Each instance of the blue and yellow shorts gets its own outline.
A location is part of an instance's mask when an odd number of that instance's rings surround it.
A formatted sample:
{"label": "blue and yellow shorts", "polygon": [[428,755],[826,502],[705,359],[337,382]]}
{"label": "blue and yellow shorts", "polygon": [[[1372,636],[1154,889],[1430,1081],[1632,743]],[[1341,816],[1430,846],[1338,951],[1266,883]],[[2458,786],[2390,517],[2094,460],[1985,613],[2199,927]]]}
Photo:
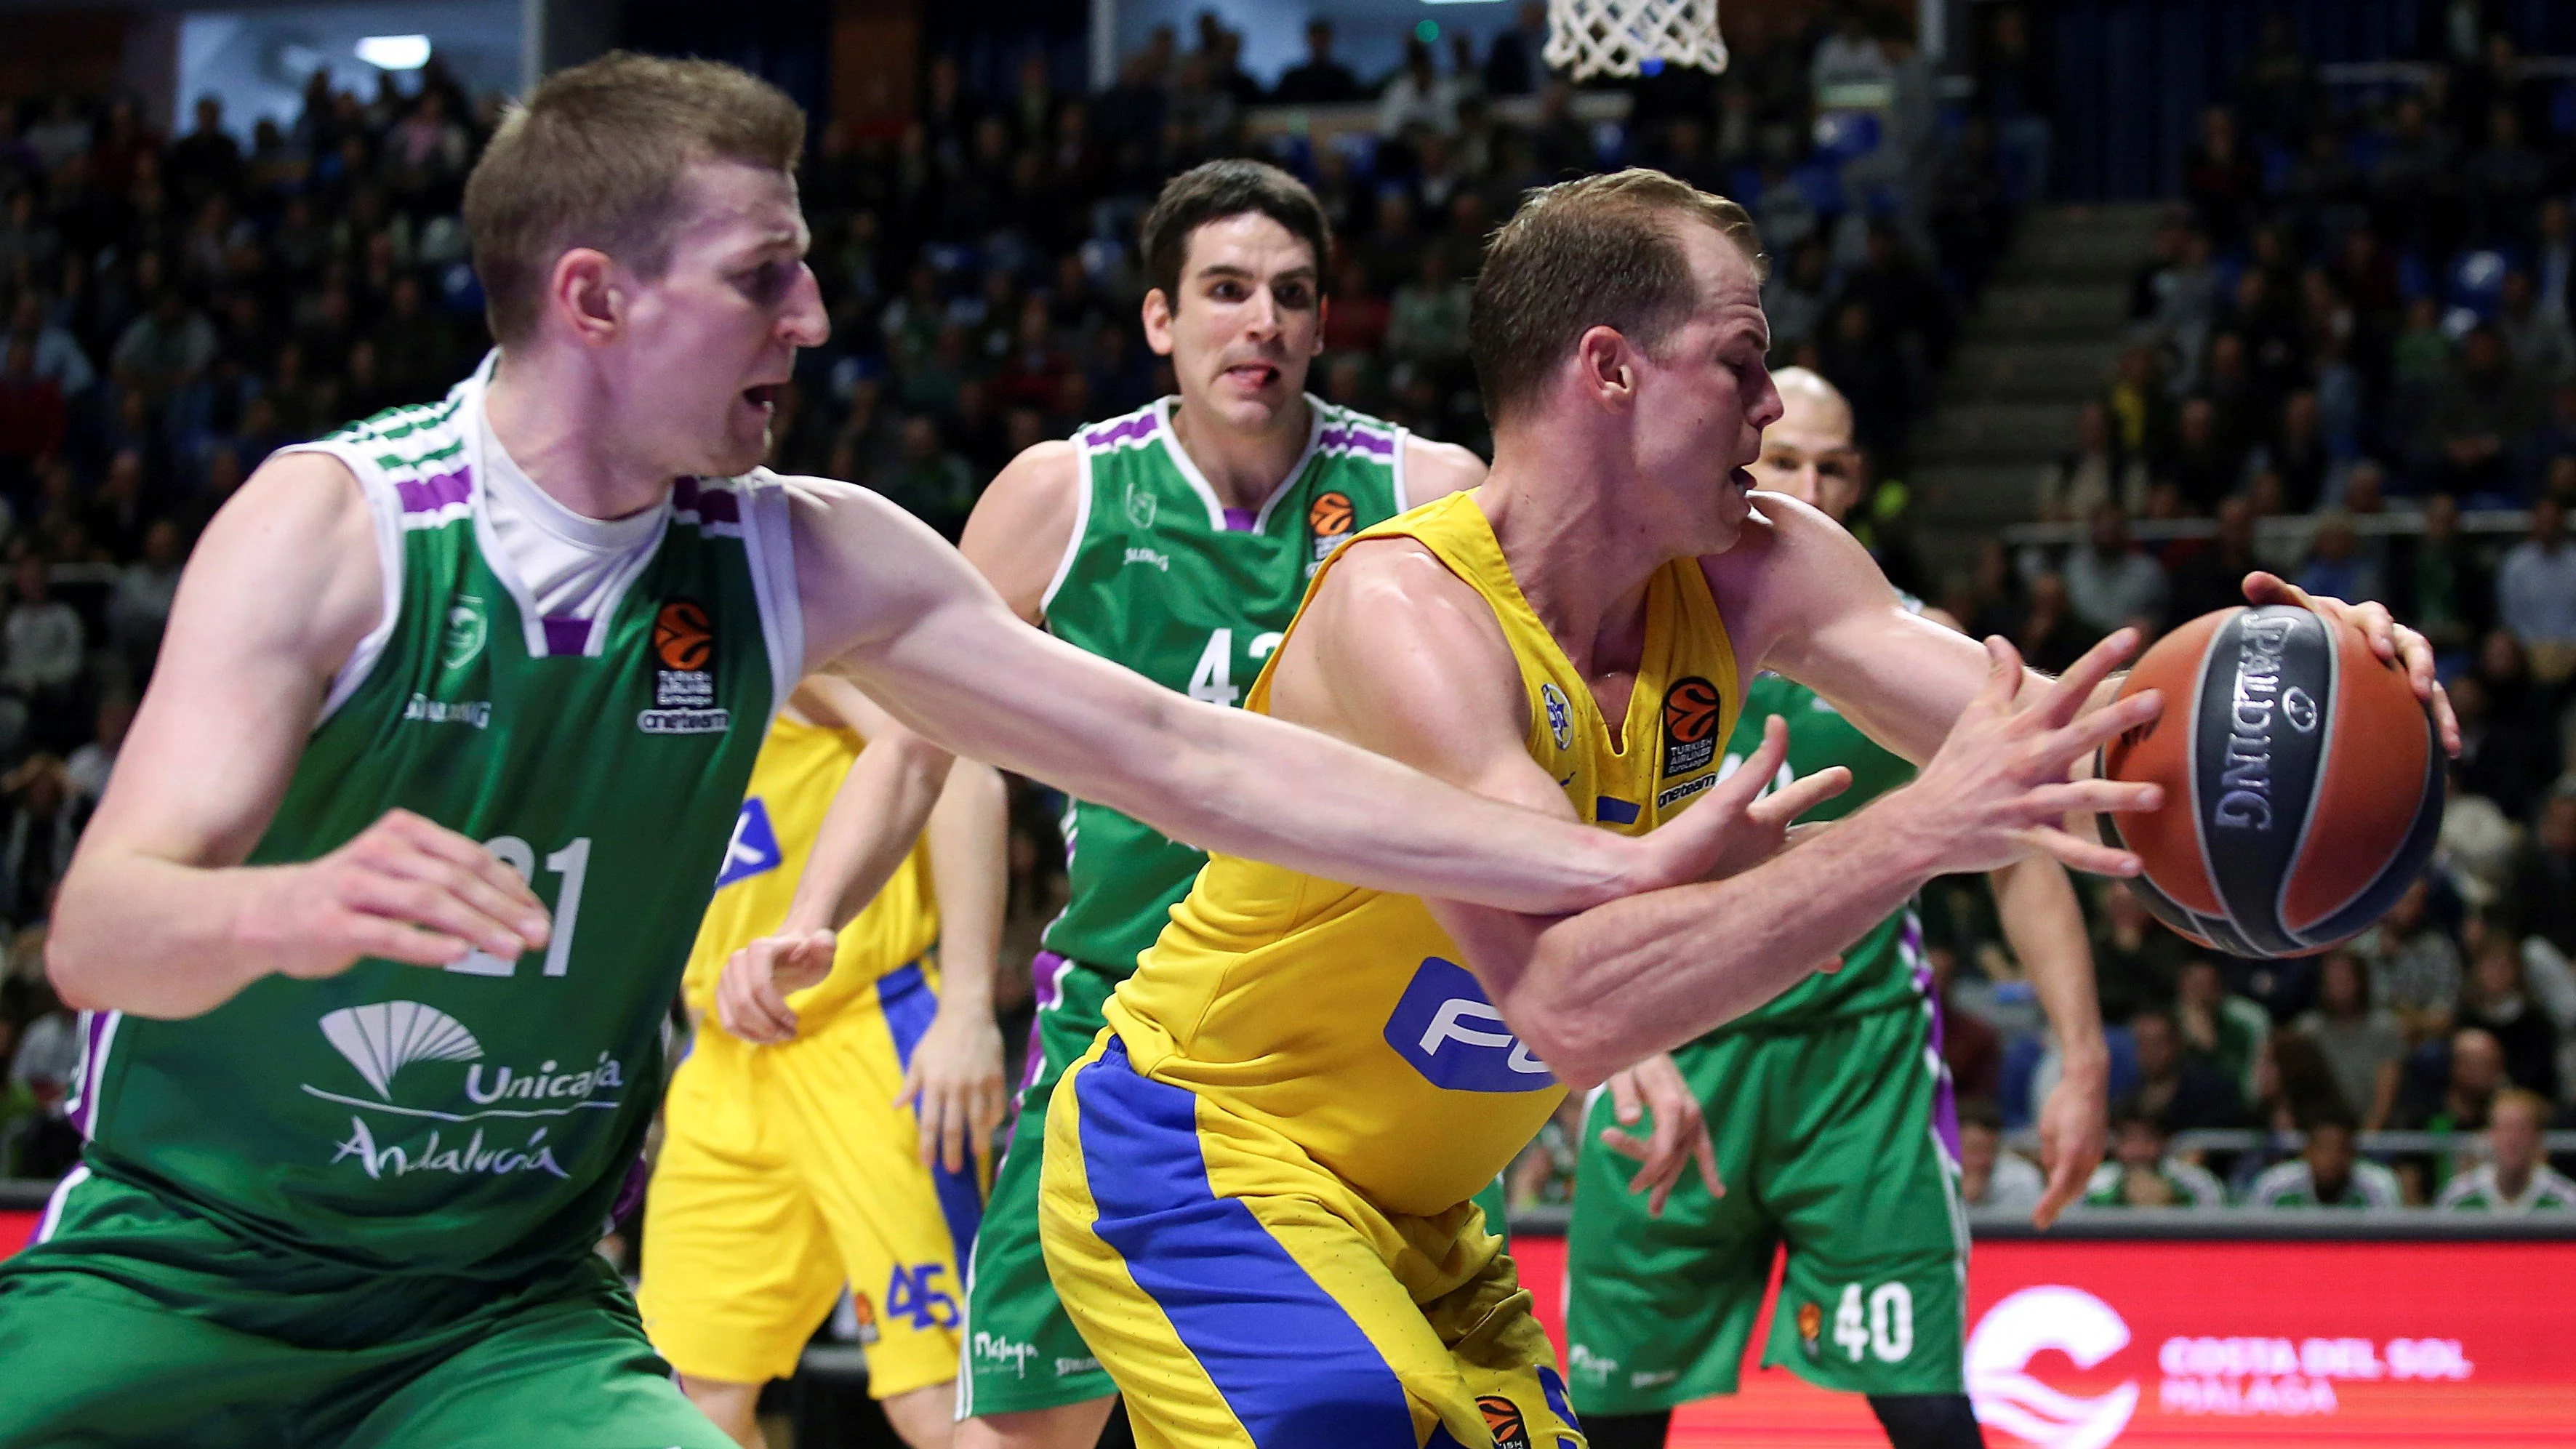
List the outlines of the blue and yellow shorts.
{"label": "blue and yellow shorts", "polygon": [[1581,1449],[1583,1441],[1530,1297],[1473,1202],[1427,1218],[1382,1212],[1276,1131],[1224,1111],[1189,1090],[1138,1075],[1112,1031],[1060,1083],[1049,1112],[1039,1223],[1049,1270],[1067,1310],[1122,1392],[1141,1449],[1485,1449]]}
{"label": "blue and yellow shorts", "polygon": [[981,1215],[984,1162],[959,1175],[922,1165],[914,1114],[894,1107],[911,1054],[936,1012],[935,987],[916,962],[881,978],[873,999],[854,1000],[808,1035],[781,1045],[747,1044],[708,1022],[674,1077],[665,1107],[665,1136],[647,1200],[638,1304],[654,1347],[685,1376],[753,1384],[793,1373],[805,1345],[847,1286],[854,1299],[873,1397],[883,1398],[953,1380],[957,1372],[964,1265]]}

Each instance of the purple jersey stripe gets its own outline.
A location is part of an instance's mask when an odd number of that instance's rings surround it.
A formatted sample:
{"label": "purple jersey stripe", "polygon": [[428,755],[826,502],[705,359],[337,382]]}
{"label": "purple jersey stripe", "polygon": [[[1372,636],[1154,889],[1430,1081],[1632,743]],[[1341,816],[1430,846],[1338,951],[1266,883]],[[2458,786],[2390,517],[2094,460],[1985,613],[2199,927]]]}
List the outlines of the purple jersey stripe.
{"label": "purple jersey stripe", "polygon": [[1327,427],[1318,438],[1318,450],[1328,450],[1338,448],[1361,451],[1392,458],[1395,448],[1395,440],[1391,437],[1346,426]]}
{"label": "purple jersey stripe", "polygon": [[1258,516],[1255,510],[1227,507],[1223,511],[1224,525],[1227,532],[1250,532],[1254,530]]}
{"label": "purple jersey stripe", "polygon": [[585,653],[591,630],[591,621],[578,618],[547,617],[542,620],[546,652],[549,656],[578,655]]}
{"label": "purple jersey stripe", "polygon": [[100,1092],[103,1084],[106,1051],[115,1013],[103,1011],[85,1013],[85,1048],[81,1062],[81,1079],[78,1085],[80,1100],[73,1124],[85,1139],[92,1135]]}
{"label": "purple jersey stripe", "polygon": [[470,494],[470,471],[462,469],[455,472],[425,479],[397,480],[394,485],[404,513],[433,512],[450,505],[464,503]]}
{"label": "purple jersey stripe", "polygon": [[1960,1156],[1955,1087],[1944,1056],[1944,1005],[1922,947],[1922,929],[1919,916],[1909,907],[1899,930],[1899,950],[1903,955],[1918,962],[1913,982],[1929,1003],[1930,1013],[1928,1050],[1937,1076],[1933,1118],[1934,1130],[1955,1164]]}
{"label": "purple jersey stripe", "polygon": [[1153,432],[1159,423],[1154,413],[1148,412],[1113,425],[1084,434],[1083,441],[1086,446],[1097,448],[1109,447],[1125,441],[1144,438]]}
{"label": "purple jersey stripe", "polygon": [[704,487],[696,477],[683,477],[674,487],[674,510],[684,513],[694,513],[703,523],[740,523],[740,500],[730,489]]}

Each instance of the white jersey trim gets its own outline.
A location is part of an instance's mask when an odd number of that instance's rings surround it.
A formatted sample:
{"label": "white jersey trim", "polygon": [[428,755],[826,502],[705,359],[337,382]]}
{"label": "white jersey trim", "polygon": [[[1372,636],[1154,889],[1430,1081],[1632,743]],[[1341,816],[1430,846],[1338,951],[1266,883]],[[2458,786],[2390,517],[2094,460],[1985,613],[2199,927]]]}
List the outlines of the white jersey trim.
{"label": "white jersey trim", "polygon": [[91,1174],[86,1165],[76,1165],[59,1183],[49,1198],[32,1241],[39,1244],[50,1241],[57,1229],[69,1195],[76,1187],[90,1179]]}
{"label": "white jersey trim", "polygon": [[762,634],[771,658],[773,681],[772,718],[782,709],[806,670],[804,619],[796,575],[792,515],[788,490],[780,479],[765,468],[759,468],[725,485],[741,499],[742,531],[748,567],[761,614]]}
{"label": "white jersey trim", "polygon": [[1042,620],[1058,593],[1069,578],[1086,540],[1095,482],[1090,448],[1084,441],[1086,426],[1077,429],[1073,438],[1077,463],[1076,510],[1070,535],[1058,564],[1041,597],[1040,614]]}

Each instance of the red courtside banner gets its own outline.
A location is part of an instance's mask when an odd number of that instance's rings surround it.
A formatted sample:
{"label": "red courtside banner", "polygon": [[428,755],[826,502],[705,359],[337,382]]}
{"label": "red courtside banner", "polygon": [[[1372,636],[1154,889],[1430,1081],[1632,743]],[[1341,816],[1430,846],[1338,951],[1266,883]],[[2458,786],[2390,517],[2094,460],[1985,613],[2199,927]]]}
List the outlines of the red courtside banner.
{"label": "red courtside banner", "polygon": [[[2576,1446],[2576,1241],[2136,1241],[2015,1239],[1977,1242],[1971,1262],[1966,1372],[1990,1446],[2086,1449],[2110,1446],[2465,1446],[2512,1449]],[[1786,1371],[1755,1368],[1768,1319],[1758,1328],[1739,1396],[1692,1405],[1676,1416],[1674,1446],[1884,1446],[1885,1439],[1862,1399],[1819,1391]],[[1518,1235],[1512,1247],[1562,1350],[1563,1241]]]}

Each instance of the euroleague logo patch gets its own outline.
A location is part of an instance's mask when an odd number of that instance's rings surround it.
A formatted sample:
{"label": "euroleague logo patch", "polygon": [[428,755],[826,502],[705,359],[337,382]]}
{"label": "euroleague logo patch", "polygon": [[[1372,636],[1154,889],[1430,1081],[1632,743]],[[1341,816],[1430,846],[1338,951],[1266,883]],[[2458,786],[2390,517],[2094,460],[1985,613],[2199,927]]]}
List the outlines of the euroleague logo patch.
{"label": "euroleague logo patch", "polygon": [[1320,564],[1351,536],[1355,521],[1355,511],[1351,499],[1344,493],[1335,489],[1317,496],[1310,505],[1307,516],[1313,560]]}
{"label": "euroleague logo patch", "polygon": [[1497,1449],[1533,1449],[1521,1410],[1509,1398],[1497,1395],[1479,1396],[1477,1401]]}
{"label": "euroleague logo patch", "polygon": [[650,734],[722,734],[730,725],[729,711],[717,706],[713,670],[716,652],[713,628],[705,607],[691,599],[675,599],[665,602],[656,615],[651,634],[651,648],[657,664],[653,707],[638,712],[638,730]]}
{"label": "euroleague logo patch", "polygon": [[1663,701],[1664,760],[1662,776],[1668,778],[1704,769],[1714,760],[1718,744],[1717,733],[1723,710],[1723,697],[1707,679],[1690,675],[1669,686]]}

